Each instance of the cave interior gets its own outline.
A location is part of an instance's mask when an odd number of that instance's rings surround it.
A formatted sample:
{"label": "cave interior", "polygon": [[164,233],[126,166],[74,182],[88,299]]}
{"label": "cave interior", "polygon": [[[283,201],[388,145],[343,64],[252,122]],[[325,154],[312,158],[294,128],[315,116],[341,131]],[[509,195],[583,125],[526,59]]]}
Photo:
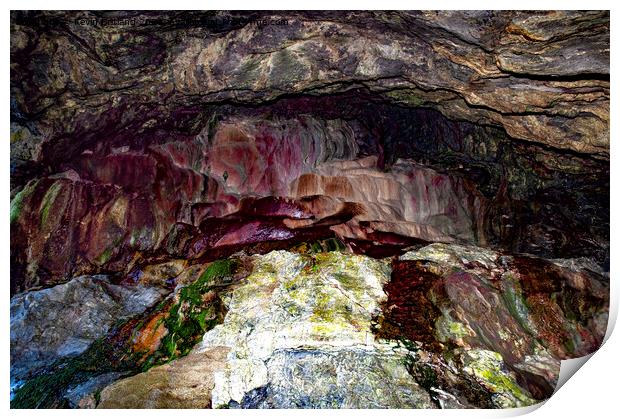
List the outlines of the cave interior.
{"label": "cave interior", "polygon": [[[360,390],[341,385],[335,396],[319,365],[341,365],[375,381],[368,404],[386,407],[514,407],[546,399],[552,395],[561,359],[587,354],[599,346],[606,326],[609,279],[609,56],[609,12],[279,12],[48,12],[12,12],[11,23],[11,355],[16,407],[133,407],[150,400],[153,406],[306,407],[369,406],[351,396]],[[242,290],[247,287],[263,310],[253,322],[263,324],[280,297],[262,302],[268,261],[282,290],[310,290],[292,320],[269,318],[276,329],[310,322],[315,332],[290,332],[265,362],[270,379],[259,385],[245,381],[242,392],[218,381],[191,399],[138,393],[139,378],[168,365],[179,387],[194,374],[213,376],[213,371],[188,372],[184,361],[208,352],[210,361],[190,361],[242,375],[256,370],[215,352],[226,341],[218,330],[243,310]],[[408,349],[406,374],[411,383],[397,398],[385,401],[373,388],[392,385],[396,378],[373,375],[379,368],[344,341],[366,327],[381,342],[400,342]],[[372,275],[386,278],[367,319],[318,285],[318,278],[335,278],[361,307],[373,292]],[[291,364],[307,368],[304,382],[317,381],[304,395],[277,380]],[[131,26],[93,24],[102,19],[135,19]],[[322,361],[321,342],[341,349]],[[142,310],[126,308],[130,299],[142,301]],[[49,322],[65,318],[67,327],[51,327]],[[306,283],[287,286],[289,276]],[[46,316],[35,314],[37,301]],[[164,386],[151,377],[148,386]]]}

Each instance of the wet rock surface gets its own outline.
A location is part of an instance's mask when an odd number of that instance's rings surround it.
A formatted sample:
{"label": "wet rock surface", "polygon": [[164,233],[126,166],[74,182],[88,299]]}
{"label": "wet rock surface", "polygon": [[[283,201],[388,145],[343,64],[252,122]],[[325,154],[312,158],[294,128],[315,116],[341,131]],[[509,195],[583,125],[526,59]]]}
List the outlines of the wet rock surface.
{"label": "wet rock surface", "polygon": [[318,246],[298,246],[297,252],[279,251],[218,261],[192,271],[195,279],[180,286],[156,307],[116,327],[81,355],[64,361],[46,375],[35,376],[16,392],[18,399],[42,382],[55,381],[59,392],[42,399],[54,406],[117,408],[222,408],[418,408],[513,407],[531,405],[551,396],[558,378],[560,360],[589,354],[600,346],[607,326],[609,279],[588,260],[550,260],[504,254],[473,246],[433,244],[394,258],[379,259],[337,251],[325,252]]}
{"label": "wet rock surface", "polygon": [[154,305],[166,294],[165,290],[141,286],[129,287],[114,285],[105,276],[77,277],[68,283],[43,290],[16,295],[11,300],[11,380],[20,380],[27,377],[33,372],[62,358],[78,355],[86,351],[95,340],[105,336],[116,323],[142,313]]}

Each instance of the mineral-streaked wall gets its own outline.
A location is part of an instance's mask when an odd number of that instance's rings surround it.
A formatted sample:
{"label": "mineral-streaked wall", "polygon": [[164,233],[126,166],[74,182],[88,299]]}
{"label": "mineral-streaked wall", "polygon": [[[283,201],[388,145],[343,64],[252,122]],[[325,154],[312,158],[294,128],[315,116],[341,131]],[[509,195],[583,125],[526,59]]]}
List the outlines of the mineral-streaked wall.
{"label": "mineral-streaked wall", "polygon": [[[313,206],[330,217],[323,230],[303,231],[303,237],[334,234],[362,241],[354,245],[360,251],[370,251],[368,242],[411,244],[406,238],[441,240],[457,239],[553,257],[591,255],[604,262],[608,253],[608,201],[609,13],[603,12],[282,12],[277,14],[212,12],[172,13],[13,12],[11,26],[12,292],[67,280],[74,275],[101,271],[128,273],[134,265],[161,256],[197,256],[223,239],[217,232],[213,238],[200,224],[208,218],[227,216],[239,210],[243,197],[279,196],[296,198],[310,192],[352,203],[337,215]],[[357,180],[306,176],[327,161],[374,157],[377,169],[401,174],[354,173]],[[403,171],[391,165],[401,158],[432,166],[439,174],[427,170],[422,177],[433,184],[428,200],[414,195],[412,204],[393,202],[421,191],[399,190]],[[258,224],[231,222],[241,235],[256,237],[238,244],[298,238],[302,231],[271,219]],[[129,24],[101,24],[103,18],[129,18]],[[261,15],[274,24],[253,24]],[[434,108],[450,118],[467,122],[450,121],[428,108]],[[384,196],[368,197],[385,186]],[[342,189],[355,188],[355,198]]]}
{"label": "mineral-streaked wall", "polygon": [[[104,271],[126,274],[161,257],[217,258],[256,243],[281,241],[280,247],[310,238],[341,237],[357,252],[377,252],[377,244],[398,249],[417,242],[452,241],[499,246],[507,250],[532,252],[546,256],[596,256],[604,262],[608,239],[608,211],[605,207],[608,170],[604,164],[529,147],[521,150],[498,132],[448,122],[437,113],[420,111],[412,114],[393,107],[380,107],[375,110],[398,112],[392,121],[378,121],[382,134],[360,124],[366,113],[350,111],[355,119],[348,121],[320,112],[333,103],[314,100],[313,107],[293,101],[273,109],[274,116],[237,109],[227,111],[236,115],[219,117],[191,138],[172,137],[153,144],[136,144],[114,147],[101,143],[60,164],[60,172],[30,180],[15,196],[11,205],[13,292],[67,280],[74,275]],[[285,106],[316,113],[292,117]],[[355,107],[374,105],[344,96]]]}

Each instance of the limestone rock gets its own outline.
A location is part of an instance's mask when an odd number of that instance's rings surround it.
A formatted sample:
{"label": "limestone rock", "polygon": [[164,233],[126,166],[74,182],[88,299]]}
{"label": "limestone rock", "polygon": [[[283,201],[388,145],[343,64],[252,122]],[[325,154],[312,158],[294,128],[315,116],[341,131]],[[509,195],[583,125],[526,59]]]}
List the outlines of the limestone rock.
{"label": "limestone rock", "polygon": [[427,409],[435,407],[426,391],[415,382],[405,367],[406,358],[391,351],[386,351],[351,347],[339,350],[326,347],[318,349],[289,349],[276,351],[267,363],[268,384],[246,393],[240,402],[232,402],[229,407],[256,408],[344,408],[363,409],[386,408],[414,408]]}
{"label": "limestone rock", "polygon": [[142,286],[129,287],[114,285],[104,276],[82,276],[52,288],[15,295],[11,300],[11,376],[13,381],[27,377],[31,372],[49,365],[60,358],[78,355],[82,353],[97,339],[104,336],[116,322],[141,313],[161,299],[167,291],[161,289]]}
{"label": "limestone rock", "polygon": [[[360,256],[347,255],[338,252],[320,253],[310,257],[281,251],[254,258],[254,271],[225,299],[229,310],[224,322],[207,333],[192,353],[201,353],[215,347],[226,346],[231,348],[224,368],[216,372],[213,399],[214,407],[225,405],[250,407],[431,407],[429,396],[406,372],[403,355],[384,345],[375,344],[369,322],[377,312],[379,303],[385,296],[382,290],[390,268],[383,262]],[[391,386],[403,386],[403,393],[397,397],[387,390]],[[363,391],[366,395],[362,398],[356,394]]]}
{"label": "limestone rock", "polygon": [[192,354],[164,365],[152,368],[146,372],[120,380],[102,390],[97,408],[122,409],[182,408],[195,409],[211,407],[211,393],[214,383],[213,372],[222,368],[228,349],[222,347],[198,354]]}

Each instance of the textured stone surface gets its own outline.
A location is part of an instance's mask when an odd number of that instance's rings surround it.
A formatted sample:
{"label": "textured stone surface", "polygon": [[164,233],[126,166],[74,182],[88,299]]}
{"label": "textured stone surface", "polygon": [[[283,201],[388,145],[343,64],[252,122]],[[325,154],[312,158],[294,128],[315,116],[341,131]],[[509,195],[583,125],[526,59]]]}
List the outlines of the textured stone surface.
{"label": "textured stone surface", "polygon": [[[46,143],[69,137],[86,141],[100,130],[108,128],[112,119],[119,119],[121,128],[143,129],[152,124],[165,123],[184,107],[224,100],[255,103],[292,93],[338,91],[356,84],[394,96],[408,104],[434,106],[451,117],[503,126],[511,136],[567,149],[607,156],[609,141],[609,12],[428,12],[294,12],[241,14],[237,13],[131,13],[135,25],[105,25],[79,24],[79,19],[103,19],[107,15],[81,12],[14,13],[12,23],[12,104],[17,121],[14,137],[34,139],[14,151],[27,159],[38,160]],[[247,23],[262,16],[267,22],[285,18],[287,25]],[[580,101],[580,112],[574,109],[575,100]]]}
{"label": "textured stone surface", "polygon": [[551,396],[556,384],[561,360],[586,355],[599,348],[607,325],[609,298],[609,11],[474,11],[138,12],[16,11],[11,13],[11,408],[147,408],[151,407],[304,408],[505,408],[531,405]]}
{"label": "textured stone surface", "polygon": [[[606,330],[608,307],[608,277],[589,259],[546,260],[527,256],[505,255],[480,247],[436,243],[391,259],[375,259],[342,251],[316,252],[299,246],[296,252],[274,251],[264,255],[238,256],[191,270],[193,277],[152,310],[117,327],[93,349],[56,367],[48,376],[34,378],[62,390],[60,395],[42,396],[46,406],[57,406],[64,400],[72,407],[128,408],[195,408],[199,407],[262,408],[504,408],[530,405],[550,397],[558,379],[560,360],[586,355],[599,347]],[[22,400],[29,385],[40,392],[33,380],[18,391]],[[168,269],[153,269],[167,276]]]}
{"label": "textured stone surface", "polygon": [[[60,282],[73,273],[108,269],[128,274],[149,256],[163,253],[194,258],[218,251],[230,254],[236,248],[266,241],[302,240],[306,237],[338,235],[340,239],[408,246],[412,239],[427,241],[485,241],[484,220],[479,216],[489,202],[469,180],[440,173],[407,160],[398,160],[389,172],[381,171],[376,157],[355,158],[357,144],[350,138],[321,134],[321,128],[304,128],[300,120],[284,129],[271,127],[267,138],[260,128],[245,121],[234,124],[223,124],[217,129],[213,144],[202,144],[198,139],[192,144],[169,143],[145,154],[120,153],[98,160],[84,160],[83,172],[66,172],[59,178],[31,182],[12,202],[15,209],[13,254],[23,268],[24,280],[12,282],[14,291]],[[183,261],[171,262],[142,269],[139,280],[148,283],[153,275],[164,280],[174,278],[183,267]],[[191,228],[189,235],[180,238],[176,229],[180,225]],[[158,180],[161,176],[168,180],[164,186]],[[228,219],[224,223],[214,217]],[[161,269],[170,271],[162,276]]]}
{"label": "textured stone surface", "polygon": [[[461,12],[134,12],[13,12],[11,27],[12,293],[62,282],[79,275],[105,271],[126,273],[166,257],[219,259],[249,246],[267,251],[312,239],[341,235],[356,252],[385,256],[417,242],[458,240],[549,257],[596,256],[602,264],[609,255],[609,12]],[[351,201],[344,208],[328,200],[307,206],[277,199],[305,192]],[[266,212],[244,213],[260,197],[277,197]],[[374,156],[377,164],[364,170],[333,161],[363,160]],[[309,225],[307,219],[321,214],[329,219]],[[414,162],[409,172],[397,164],[399,159]],[[355,217],[370,223],[340,225]],[[325,164],[333,169],[330,175],[317,168]],[[107,17],[122,19],[101,25]]]}
{"label": "textured stone surface", "polygon": [[60,358],[82,354],[97,339],[104,336],[115,323],[141,313],[161,299],[165,293],[160,289],[141,286],[127,287],[110,284],[105,276],[77,277],[68,283],[43,290],[14,296],[11,300],[11,380],[19,380],[38,368],[46,367]]}
{"label": "textured stone surface", "polygon": [[[529,257],[502,255],[486,249],[469,246],[434,244],[402,256],[394,263],[391,281],[385,289],[389,296],[379,322],[378,337],[402,337],[413,340],[434,351],[445,351],[455,347],[465,350],[468,357],[472,349],[483,350],[480,354],[491,363],[502,362],[517,376],[524,387],[537,399],[549,398],[555,386],[559,372],[559,360],[580,357],[596,350],[601,345],[607,326],[609,297],[608,278],[591,270],[590,262],[575,260],[551,261]],[[482,374],[473,370],[474,375]]]}
{"label": "textured stone surface", "polygon": [[398,354],[391,350],[380,350],[350,347],[345,349],[333,349],[328,346],[318,349],[289,349],[276,351],[267,363],[268,377],[269,384],[246,393],[240,402],[232,402],[230,407],[253,408],[320,408],[324,409],[337,408],[369,409],[378,408],[422,408],[426,409],[435,407],[429,396],[413,379],[405,367],[405,356]]}
{"label": "textured stone surface", "polygon": [[359,256],[348,256],[337,253],[322,253],[315,256],[316,260],[296,254],[280,251],[255,258],[253,273],[225,299],[228,309],[224,322],[207,333],[200,344],[194,351],[199,353],[215,346],[226,346],[232,348],[225,369],[216,375],[213,402],[214,406],[225,405],[232,401],[241,402],[246,392],[269,383],[269,361],[275,350],[299,347],[344,347],[358,345],[368,345],[372,348],[373,336],[370,330],[370,320],[379,308],[378,302],[383,296],[382,285],[388,279],[389,267],[385,263]]}
{"label": "textured stone surface", "polygon": [[[310,239],[339,236],[356,252],[373,254],[375,250],[396,253],[402,248],[420,241],[462,241],[484,245],[495,244],[512,251],[525,251],[554,257],[595,254],[603,261],[607,255],[609,214],[605,204],[605,170],[569,160],[547,160],[543,168],[521,159],[515,150],[502,157],[506,165],[497,168],[493,155],[458,164],[490,165],[480,173],[427,167],[416,149],[402,151],[400,142],[389,146],[399,150],[390,166],[385,166],[381,155],[358,156],[365,141],[361,131],[351,138],[351,127],[330,134],[317,120],[305,118],[282,121],[278,123],[238,118],[217,124],[208,140],[206,132],[189,141],[172,141],[137,152],[118,150],[102,156],[84,155],[62,173],[30,181],[14,198],[11,205],[12,292],[63,282],[75,275],[105,270],[140,276],[145,283],[156,269],[169,269],[166,280],[174,278],[185,263],[178,258],[206,258],[212,260],[261,243],[280,243],[281,248]],[[436,156],[452,155],[439,147]],[[177,259],[157,266],[170,257]],[[395,159],[398,155],[418,157]]]}
{"label": "textured stone surface", "polygon": [[216,348],[210,351],[199,354],[193,354],[161,366],[155,367],[146,372],[118,381],[104,389],[101,393],[97,408],[123,409],[156,408],[190,408],[197,409],[211,407],[211,392],[214,384],[213,373],[222,367],[228,348]]}
{"label": "textured stone surface", "polygon": [[[137,312],[131,318],[123,317],[111,309],[103,314],[103,320],[118,314],[115,324],[98,339],[82,348],[82,352],[56,360],[52,356],[44,367],[32,377],[17,376],[25,380],[12,382],[11,406],[17,408],[94,407],[98,390],[110,383],[106,379],[116,373],[116,378],[135,374],[185,356],[202,337],[204,333],[222,320],[224,311],[218,292],[235,282],[237,275],[246,276],[246,268],[240,260],[233,259],[216,261],[209,264],[195,266],[180,275],[185,277],[173,291],[160,291],[169,295],[158,304],[143,312]],[[23,328],[24,332],[35,330],[35,339],[39,330],[47,325],[47,309],[29,317],[29,328]],[[18,357],[28,355],[29,345],[24,342],[18,342],[21,346],[13,345],[11,350],[16,353],[11,374],[21,373]],[[91,311],[108,308],[106,302],[107,294],[95,288],[92,292],[94,301],[101,300],[102,304],[96,307],[91,300]],[[61,338],[72,340],[82,337],[83,329],[64,329]],[[69,306],[65,311],[49,307],[53,317],[73,308]],[[109,286],[113,288],[135,288],[144,289],[144,285]],[[156,270],[165,277],[169,274],[169,269],[161,269],[161,263]],[[96,320],[90,316],[81,320],[78,326],[88,327],[82,323]],[[42,342],[41,350],[48,346],[53,350],[55,342]],[[43,292],[52,293],[57,287],[46,290],[30,292],[27,296]],[[71,282],[58,287],[62,289],[70,286]],[[89,325],[96,329],[106,325]],[[41,334],[49,338],[50,332]],[[163,282],[160,277],[157,283]]]}

